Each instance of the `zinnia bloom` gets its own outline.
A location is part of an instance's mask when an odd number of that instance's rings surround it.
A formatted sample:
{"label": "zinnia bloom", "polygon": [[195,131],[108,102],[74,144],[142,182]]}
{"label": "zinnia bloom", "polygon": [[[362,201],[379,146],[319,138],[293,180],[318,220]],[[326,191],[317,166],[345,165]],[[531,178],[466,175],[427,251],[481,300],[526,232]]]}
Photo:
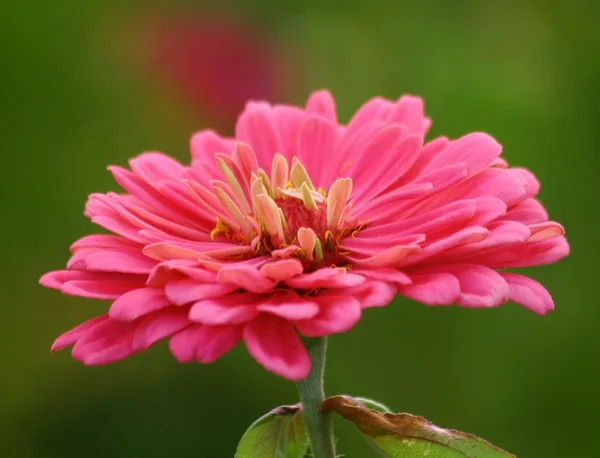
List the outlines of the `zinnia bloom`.
{"label": "zinnia bloom", "polygon": [[205,12],[201,14],[180,12],[172,15],[159,14],[149,20],[146,44],[153,71],[175,86],[187,100],[197,108],[231,125],[248,99],[277,99],[288,82],[281,63],[286,58],[270,45],[255,25],[235,19],[228,15]]}
{"label": "zinnia bloom", "polygon": [[540,186],[530,171],[509,167],[500,157],[501,146],[486,133],[472,133],[453,141],[443,137],[423,143],[430,120],[424,116],[422,99],[405,95],[395,102],[376,97],[363,105],[346,126],[338,123],[333,99],[327,91],[314,92],[304,108],[251,101],[237,121],[235,139],[223,138],[208,129],[195,134],[191,140],[192,165],[185,166],[160,153],[145,153],[130,161],[130,171],[116,166],[108,168],[126,193],[91,194],[84,213],[95,223],[116,235],[89,235],[74,243],[67,269],[46,274],[40,283],[68,294],[113,301],[107,313],[75,327],[55,340],[53,351],[72,345],[72,357],[92,366],[120,360],[168,338],[170,349],[177,361],[211,363],[243,340],[250,354],[268,370],[294,381],[306,377],[311,364],[299,336],[327,336],[352,329],[366,308],[386,306],[397,293],[425,304],[489,308],[512,300],[541,315],[554,308],[551,297],[537,281],[505,270],[554,262],[569,253],[562,226],[550,220],[535,196]]}

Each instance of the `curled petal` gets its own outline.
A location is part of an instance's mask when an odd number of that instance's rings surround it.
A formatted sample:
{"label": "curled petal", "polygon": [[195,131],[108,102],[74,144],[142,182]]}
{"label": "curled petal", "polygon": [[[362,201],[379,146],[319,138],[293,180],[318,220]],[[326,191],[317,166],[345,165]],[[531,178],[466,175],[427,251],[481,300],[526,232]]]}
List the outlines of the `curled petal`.
{"label": "curled petal", "polygon": [[300,260],[293,258],[290,258],[266,263],[260,268],[260,273],[264,276],[278,282],[284,281],[302,273],[303,271],[303,266]]}
{"label": "curled petal", "polygon": [[243,338],[249,352],[255,360],[271,372],[294,381],[298,381],[307,377],[310,371],[310,359],[292,324],[287,321],[269,314],[264,313],[244,327]]}
{"label": "curled petal", "polygon": [[457,301],[461,293],[460,284],[456,277],[448,273],[422,273],[410,275],[413,284],[405,286],[399,288],[399,293],[413,300],[429,305],[451,305]]}
{"label": "curled petal", "polygon": [[109,312],[109,316],[114,319],[132,321],[142,316],[161,309],[170,305],[170,301],[165,295],[162,289],[158,288],[141,288],[126,293],[118,298],[111,306]]}
{"label": "curled petal", "polygon": [[246,294],[231,294],[219,298],[202,300],[193,304],[189,312],[189,319],[195,322],[208,325],[232,325],[244,323],[253,320],[257,315],[257,305],[260,299],[254,295]]}
{"label": "curled petal", "polygon": [[269,313],[276,316],[292,321],[310,319],[317,315],[320,309],[318,304],[311,296],[300,296],[294,292],[287,292],[285,293],[276,293],[262,301],[257,307],[258,311]]}
{"label": "curled petal", "polygon": [[336,293],[331,291],[326,291],[314,297],[320,307],[320,313],[315,317],[311,319],[296,322],[296,326],[299,332],[304,335],[310,337],[320,337],[348,331],[360,320],[362,310],[361,305],[358,299],[343,292]]}
{"label": "curled petal", "polygon": [[217,274],[217,280],[221,283],[236,286],[246,291],[257,293],[264,293],[272,290],[276,284],[276,282],[264,276],[256,268],[243,265],[236,265],[224,266]]}
{"label": "curled petal", "polygon": [[172,308],[147,316],[137,325],[133,336],[132,347],[137,350],[146,350],[159,341],[174,334],[189,325],[188,312],[186,309],[171,307]]}

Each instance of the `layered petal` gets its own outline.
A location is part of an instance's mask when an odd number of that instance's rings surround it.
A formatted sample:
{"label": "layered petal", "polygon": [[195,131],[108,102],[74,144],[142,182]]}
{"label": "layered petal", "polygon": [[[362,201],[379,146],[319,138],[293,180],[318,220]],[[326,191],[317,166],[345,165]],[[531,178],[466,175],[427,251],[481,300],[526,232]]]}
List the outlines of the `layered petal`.
{"label": "layered petal", "polygon": [[541,184],[527,169],[510,167],[501,156],[501,144],[485,133],[471,133],[455,140],[442,137],[423,143],[431,120],[425,116],[422,99],[407,95],[394,101],[376,97],[361,106],[346,125],[339,123],[334,100],[329,91],[316,91],[303,108],[250,100],[236,122],[234,138],[226,138],[211,130],[198,131],[190,140],[191,164],[187,166],[159,152],[147,152],[133,158],[127,167],[108,167],[123,193],[91,194],[84,215],[113,234],[88,235],[73,243],[67,269],[47,273],[39,283],[67,294],[112,301],[106,314],[83,323],[56,339],[52,351],[73,345],[72,356],[87,365],[107,364],[146,349],[167,338],[172,355],[180,362],[212,363],[242,340],[255,360],[271,372],[298,382],[308,375],[311,362],[299,336],[322,337],[348,331],[358,323],[365,309],[388,305],[396,294],[431,306],[496,307],[511,299],[541,316],[555,307],[549,294],[536,280],[504,270],[551,263],[569,254],[564,228],[552,220],[536,198]]}
{"label": "layered petal", "polygon": [[256,319],[246,325],[243,331],[243,338],[249,352],[255,360],[271,372],[294,381],[302,380],[307,376],[310,370],[310,359],[294,328],[293,324],[281,318],[269,314],[263,313]]}

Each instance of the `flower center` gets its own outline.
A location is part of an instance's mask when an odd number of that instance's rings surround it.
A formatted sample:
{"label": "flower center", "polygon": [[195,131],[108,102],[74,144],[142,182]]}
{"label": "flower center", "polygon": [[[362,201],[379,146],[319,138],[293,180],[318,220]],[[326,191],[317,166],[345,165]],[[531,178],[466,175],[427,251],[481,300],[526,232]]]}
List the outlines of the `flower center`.
{"label": "flower center", "polygon": [[[294,256],[302,260],[306,270],[313,270],[322,265],[342,266],[348,263],[339,248],[339,241],[361,229],[359,223],[346,215],[346,206],[352,190],[352,179],[342,178],[335,181],[327,191],[315,188],[304,166],[294,157],[291,166],[281,154],[274,155],[270,179],[262,169],[248,170],[244,177],[243,165],[254,162],[250,158],[236,157],[234,152],[233,160],[217,155],[217,162],[227,182],[213,183],[213,191],[223,210],[217,218],[217,223],[211,234],[213,240],[224,238],[232,242],[251,246],[257,256],[271,254],[278,257]],[[254,154],[246,146],[246,154]]]}

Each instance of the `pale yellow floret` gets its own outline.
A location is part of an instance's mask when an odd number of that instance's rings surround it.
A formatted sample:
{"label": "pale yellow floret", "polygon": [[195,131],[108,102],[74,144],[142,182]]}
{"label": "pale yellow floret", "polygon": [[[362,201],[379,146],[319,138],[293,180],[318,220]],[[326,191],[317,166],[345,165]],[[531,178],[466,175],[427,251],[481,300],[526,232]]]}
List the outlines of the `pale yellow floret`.
{"label": "pale yellow floret", "polygon": [[269,196],[265,194],[259,194],[257,197],[263,223],[269,235],[277,238],[277,245],[279,245],[285,241],[282,222],[280,216],[278,207],[274,200]]}
{"label": "pale yellow floret", "polygon": [[217,198],[226,210],[229,216],[241,227],[242,231],[248,234],[253,230],[247,220],[233,200],[221,189],[217,187],[213,187],[213,190]]}
{"label": "pale yellow floret", "polygon": [[250,214],[250,207],[248,203],[245,195],[241,187],[239,182],[235,176],[233,172],[223,159],[217,157],[217,163],[220,169],[227,181],[237,199],[240,206],[241,211],[245,214]]}
{"label": "pale yellow floret", "polygon": [[272,163],[271,184],[273,191],[275,197],[282,197],[281,190],[286,189],[289,171],[289,166],[287,160],[279,153],[275,155]]}
{"label": "pale yellow floret", "polygon": [[334,229],[337,228],[342,218],[347,202],[352,190],[352,180],[349,178],[340,178],[331,185],[327,198],[327,224],[330,229]]}
{"label": "pale yellow floret", "polygon": [[318,206],[306,182],[303,182],[300,189],[302,195],[302,199],[306,208],[310,210],[317,210]]}
{"label": "pale yellow floret", "polygon": [[320,262],[323,260],[323,253],[322,246],[321,242],[319,238],[316,238],[315,243],[315,253],[317,261]]}
{"label": "pale yellow floret", "polygon": [[273,192],[270,181],[266,173],[263,169],[258,169],[258,176],[262,181],[264,187],[265,187],[266,191],[269,196],[273,197]]}
{"label": "pale yellow floret", "polygon": [[295,158],[294,159],[291,172],[290,177],[295,188],[300,188],[305,182],[310,191],[315,189],[306,170],[302,164]]}
{"label": "pale yellow floret", "polygon": [[312,261],[314,258],[313,253],[315,249],[317,237],[314,231],[310,228],[303,227],[298,230],[297,237],[300,246],[304,252],[306,257],[308,261]]}

